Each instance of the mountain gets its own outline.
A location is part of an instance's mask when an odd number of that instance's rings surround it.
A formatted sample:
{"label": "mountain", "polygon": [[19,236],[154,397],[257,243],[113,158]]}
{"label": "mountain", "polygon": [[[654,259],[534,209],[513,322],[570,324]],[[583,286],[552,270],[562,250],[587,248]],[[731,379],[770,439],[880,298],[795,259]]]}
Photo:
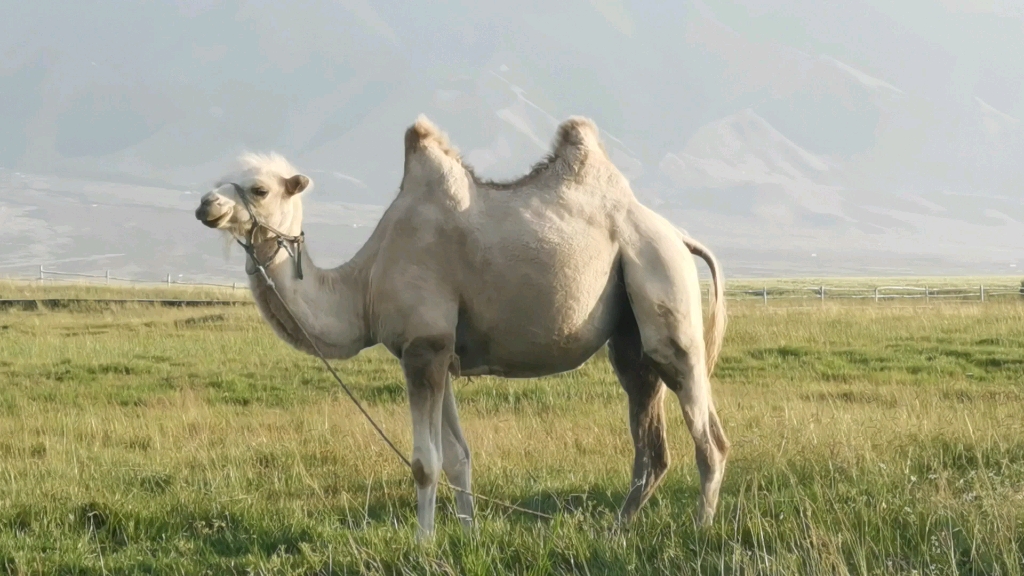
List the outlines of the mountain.
{"label": "mountain", "polygon": [[792,223],[798,215],[821,215],[844,218],[840,197],[835,187],[828,184],[829,180],[836,180],[835,169],[824,160],[793,143],[752,110],[748,109],[702,127],[691,138],[681,152],[666,154],[658,167],[674,184],[688,193],[678,202],[692,206],[701,204],[701,200],[708,200],[723,213],[760,214],[775,219],[783,218]]}
{"label": "mountain", "polygon": [[[905,190],[900,192],[873,190],[848,164],[812,153],[794,143],[752,110],[747,109],[699,128],[680,152],[667,152],[658,169],[674,185],[659,197],[659,209],[679,221],[693,223],[688,230],[699,235],[715,229],[730,229],[730,236],[720,239],[717,247],[739,260],[745,253],[750,270],[766,274],[784,270],[796,275],[811,270],[848,274],[902,270],[913,275],[948,270],[984,269],[993,272],[1006,271],[1024,245],[1024,211],[1018,198],[959,193],[948,190],[924,195]],[[908,266],[907,253],[914,254],[918,266]],[[759,267],[753,254],[761,254],[764,259]],[[977,245],[990,246],[980,254]],[[787,254],[783,265],[779,254]]]}
{"label": "mountain", "polygon": [[407,4],[391,0],[283,3],[201,0],[129,4],[90,0],[72,4],[41,0],[11,6],[0,27],[0,272],[20,273],[39,263],[125,253],[107,260],[75,260],[65,265],[78,270],[113,268],[154,277],[173,270],[207,278],[240,276],[239,256],[226,261],[214,234],[192,222],[192,205],[239,153],[248,149],[281,151],[313,178],[310,242],[323,261],[339,261],[367,236],[372,219],[394,196],[402,174],[402,131],[422,112],[444,128],[481,175],[498,179],[518,176],[546,153],[558,121],[577,113],[596,119],[610,154],[642,199],[720,252],[729,274],[1008,272],[1022,246],[1024,167],[1024,71],[1012,55],[1024,53],[1022,17],[997,7],[963,14],[941,3],[857,0],[832,7],[802,0],[586,1]]}

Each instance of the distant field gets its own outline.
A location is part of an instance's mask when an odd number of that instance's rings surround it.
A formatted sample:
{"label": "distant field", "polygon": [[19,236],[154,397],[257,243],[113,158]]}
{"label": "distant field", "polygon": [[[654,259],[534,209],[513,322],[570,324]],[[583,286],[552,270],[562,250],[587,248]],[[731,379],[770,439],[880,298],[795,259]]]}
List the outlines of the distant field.
{"label": "distant field", "polygon": [[[612,532],[613,515],[626,490],[632,458],[624,396],[602,355],[570,374],[535,380],[459,379],[455,389],[474,460],[475,487],[482,493],[557,515],[552,522],[479,504],[477,533],[465,537],[454,519],[451,494],[442,494],[437,539],[431,547],[415,545],[414,489],[410,475],[378,439],[313,358],[294,352],[273,336],[252,307],[184,310],[138,306],[94,307],[48,312],[0,311],[0,564],[10,573],[51,574],[148,573],[209,574],[242,573],[661,574],[1022,574],[1024,566],[1024,298],[991,302],[920,306],[831,304],[801,307],[735,303],[713,390],[733,448],[715,526],[702,531],[693,525],[697,486],[692,447],[675,400],[667,404],[674,464],[664,484],[628,531]],[[411,444],[404,385],[396,361],[377,348],[336,366],[405,452]],[[131,294],[248,298],[244,291],[181,292],[177,289],[39,288],[0,282],[0,298],[31,297]]]}
{"label": "distant field", "polygon": [[103,285],[99,283],[48,281],[41,283],[37,281],[0,280],[0,299],[87,298],[118,299],[210,299],[215,300],[228,299],[251,300],[247,284],[239,283],[238,289],[212,287],[151,284],[130,285],[124,284]]}

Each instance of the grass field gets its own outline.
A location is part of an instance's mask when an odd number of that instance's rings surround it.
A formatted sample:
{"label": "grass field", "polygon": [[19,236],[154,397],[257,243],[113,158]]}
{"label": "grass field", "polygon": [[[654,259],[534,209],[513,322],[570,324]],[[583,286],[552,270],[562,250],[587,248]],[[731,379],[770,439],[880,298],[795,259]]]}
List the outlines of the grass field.
{"label": "grass field", "polygon": [[[451,493],[441,493],[438,534],[432,546],[416,545],[413,480],[313,359],[293,351],[273,336],[252,307],[192,310],[133,307],[0,312],[0,565],[11,573],[49,574],[138,573],[254,573],[651,574],[1024,574],[1024,302],[1007,301],[917,306],[839,304],[767,307],[749,303],[733,305],[725,348],[714,382],[717,405],[733,447],[715,525],[703,530],[693,525],[697,487],[692,445],[674,399],[668,405],[674,465],[663,486],[629,529],[615,533],[611,523],[627,486],[632,458],[624,396],[602,355],[574,373],[537,380],[459,379],[455,389],[474,460],[475,488],[482,493],[556,515],[545,521],[479,503],[477,532],[464,536],[453,516]],[[394,360],[376,348],[336,366],[404,451],[410,448],[409,419],[400,371]]]}

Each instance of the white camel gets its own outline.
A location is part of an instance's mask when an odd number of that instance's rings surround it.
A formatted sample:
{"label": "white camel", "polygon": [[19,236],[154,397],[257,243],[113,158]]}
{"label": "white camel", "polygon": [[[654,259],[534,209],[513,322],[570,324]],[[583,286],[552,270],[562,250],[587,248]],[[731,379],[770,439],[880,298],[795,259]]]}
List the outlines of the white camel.
{"label": "white camel", "polygon": [[[317,269],[301,245],[302,193],[312,183],[279,155],[243,155],[241,171],[226,178],[202,198],[196,218],[253,245],[246,266],[257,307],[276,333],[295,348],[313,353],[295,321],[299,322],[326,357],[344,359],[381,342],[400,360],[406,378],[413,425],[412,473],[417,487],[418,534],[424,538],[433,532],[437,482],[442,469],[456,489],[471,490],[470,452],[459,425],[451,376],[488,374],[513,378],[537,377],[576,369],[607,343],[612,366],[628,396],[630,426],[635,448],[632,482],[618,517],[627,522],[652,494],[669,467],[663,404],[665,385],[676,394],[694,442],[701,483],[699,519],[708,524],[715,512],[729,447],[712,402],[709,378],[721,346],[725,325],[723,282],[716,260],[708,250],[637,201],[626,179],[607,157],[594,122],[576,116],[559,125],[551,154],[516,181],[497,183],[479,179],[449,144],[446,135],[422,116],[406,131],[404,173],[400,190],[364,246],[349,262],[330,270]],[[703,258],[711,268],[714,292],[705,344],[698,274],[691,252]],[[456,491],[457,513],[466,527],[473,521],[473,500],[468,493]],[[272,279],[288,309],[270,289]]]}

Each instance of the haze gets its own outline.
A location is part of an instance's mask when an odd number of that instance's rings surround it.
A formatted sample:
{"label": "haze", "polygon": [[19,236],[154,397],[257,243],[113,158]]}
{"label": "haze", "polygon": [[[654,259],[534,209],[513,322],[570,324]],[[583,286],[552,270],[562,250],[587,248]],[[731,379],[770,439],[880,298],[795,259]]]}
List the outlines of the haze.
{"label": "haze", "polygon": [[820,275],[1009,274],[1016,272],[1024,238],[1024,7],[1009,0],[856,0],[827,4],[816,0],[484,2],[243,2],[211,0],[136,3],[36,1],[4,4],[0,34],[0,275],[30,275],[40,264],[67,271],[103,271],[136,278],[243,279],[242,256],[192,218],[199,197],[242,150],[278,150],[316,181],[305,210],[310,250],[320,265],[337,265],[355,252],[395,193],[402,174],[402,131],[422,112],[444,128],[481,175],[492,178],[518,176],[546,152],[557,121],[575,113],[592,117],[600,127],[610,153],[641,199],[716,251],[728,277]]}

